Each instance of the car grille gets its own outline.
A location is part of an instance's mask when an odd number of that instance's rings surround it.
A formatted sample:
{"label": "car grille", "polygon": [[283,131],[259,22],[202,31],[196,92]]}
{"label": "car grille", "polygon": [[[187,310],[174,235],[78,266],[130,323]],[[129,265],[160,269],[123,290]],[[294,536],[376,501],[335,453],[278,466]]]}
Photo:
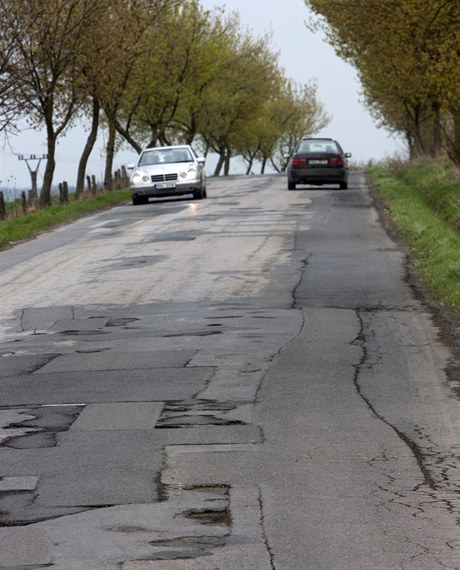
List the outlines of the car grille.
{"label": "car grille", "polygon": [[177,173],[173,173],[169,174],[153,175],[151,177],[151,181],[153,182],[157,182],[172,181],[177,180],[178,176]]}

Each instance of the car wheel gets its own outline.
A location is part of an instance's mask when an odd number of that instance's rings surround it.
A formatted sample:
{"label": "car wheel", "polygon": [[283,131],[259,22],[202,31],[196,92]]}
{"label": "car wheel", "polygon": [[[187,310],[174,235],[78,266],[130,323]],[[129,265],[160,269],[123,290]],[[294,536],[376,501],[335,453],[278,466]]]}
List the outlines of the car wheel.
{"label": "car wheel", "polygon": [[148,197],[146,197],[132,196],[132,204],[134,205],[138,205],[147,204],[149,200],[148,201]]}
{"label": "car wheel", "polygon": [[340,183],[340,189],[344,189],[344,190],[348,189],[348,184],[347,182],[344,182]]}
{"label": "car wheel", "polygon": [[200,187],[199,189],[193,191],[193,195],[194,199],[202,199],[206,197],[206,191],[202,188],[204,187]]}
{"label": "car wheel", "polygon": [[288,180],[288,190],[295,190],[296,188],[296,183],[292,182]]}

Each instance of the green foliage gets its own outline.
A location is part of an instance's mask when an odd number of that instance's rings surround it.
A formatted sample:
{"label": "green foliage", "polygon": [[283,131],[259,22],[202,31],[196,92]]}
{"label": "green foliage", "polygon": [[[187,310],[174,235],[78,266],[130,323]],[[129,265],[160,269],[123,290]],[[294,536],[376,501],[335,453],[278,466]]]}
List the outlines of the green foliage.
{"label": "green foliage", "polygon": [[62,223],[70,222],[90,213],[114,206],[130,200],[130,190],[125,189],[101,193],[94,197],[76,201],[72,200],[68,205],[64,206],[54,204],[47,208],[35,211],[21,217],[0,221],[0,249],[6,247],[10,244],[35,237],[40,233]]}
{"label": "green foliage", "polygon": [[[211,149],[218,153],[227,168],[231,157],[239,154],[274,161],[278,142],[293,132],[305,131],[305,125],[321,125],[323,117],[314,88],[300,86],[294,98],[278,62],[278,56],[271,47],[269,34],[257,39],[242,29],[238,13],[225,14],[224,9],[204,10],[198,0],[48,0],[0,0],[0,76],[0,129],[13,129],[15,120],[26,117],[33,127],[46,128],[48,157],[40,196],[42,205],[50,205],[58,139],[74,122],[89,118],[91,126],[78,169],[77,188],[80,193],[84,186],[86,165],[95,142],[100,123],[107,128],[104,179],[104,188],[112,188],[113,160],[117,147],[125,141],[138,152],[146,145],[169,144],[185,142],[201,146],[204,154]],[[283,117],[279,121],[272,111],[282,99]],[[255,125],[256,137],[250,131]]]}
{"label": "green foliage", "polygon": [[[414,268],[431,294],[449,308],[456,317],[460,317],[460,233],[458,225],[459,217],[459,203],[460,191],[458,181],[458,171],[431,163],[424,163],[416,168],[412,165],[400,165],[396,168],[373,167],[369,171],[373,184],[383,199],[400,237],[409,250]],[[446,191],[457,205],[447,205],[448,200],[444,200]]]}
{"label": "green foliage", "polygon": [[319,17],[317,24],[325,30],[329,41],[340,56],[351,62],[358,70],[368,106],[379,122],[389,128],[404,134],[407,139],[411,157],[437,156],[447,149],[451,158],[460,163],[460,52],[458,48],[460,37],[460,3],[456,0],[395,0],[391,2],[344,0],[304,0]]}

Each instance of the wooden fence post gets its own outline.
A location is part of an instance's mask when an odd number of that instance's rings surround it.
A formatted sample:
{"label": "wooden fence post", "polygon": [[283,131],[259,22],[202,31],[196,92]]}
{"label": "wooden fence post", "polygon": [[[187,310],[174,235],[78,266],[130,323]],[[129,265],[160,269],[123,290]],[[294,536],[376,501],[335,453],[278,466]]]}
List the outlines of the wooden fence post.
{"label": "wooden fence post", "polygon": [[115,189],[120,189],[121,187],[121,174],[120,170],[117,170],[114,174],[114,185]]}
{"label": "wooden fence post", "polygon": [[27,192],[23,191],[21,193],[21,206],[23,215],[26,215],[27,213],[28,207],[26,193]]}
{"label": "wooden fence post", "polygon": [[59,189],[60,201],[60,205],[64,205],[68,204],[68,185],[66,181],[58,184]]}
{"label": "wooden fence post", "polygon": [[6,210],[4,196],[4,194],[1,190],[0,192],[0,220],[5,220],[6,218]]}
{"label": "wooden fence post", "polygon": [[124,165],[121,167],[122,175],[122,187],[128,187],[129,185],[129,178],[126,167]]}

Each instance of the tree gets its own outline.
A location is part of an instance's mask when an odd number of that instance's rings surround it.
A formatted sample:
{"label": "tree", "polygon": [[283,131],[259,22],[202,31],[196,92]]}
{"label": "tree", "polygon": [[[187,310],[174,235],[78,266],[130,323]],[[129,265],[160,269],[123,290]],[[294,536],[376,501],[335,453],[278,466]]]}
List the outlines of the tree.
{"label": "tree", "polygon": [[207,147],[220,155],[214,172],[217,176],[223,168],[225,175],[229,173],[230,158],[239,152],[238,141],[247,131],[247,124],[254,122],[263,110],[265,101],[275,92],[279,76],[277,58],[269,48],[269,36],[254,39],[248,34],[240,31],[238,19],[233,15],[235,24],[229,30],[219,52],[217,72],[202,93],[202,109],[197,119],[200,133]]}
{"label": "tree", "polygon": [[306,0],[306,4],[324,19],[318,23],[326,30],[328,40],[335,48],[337,53],[355,65],[359,72],[367,102],[373,113],[383,125],[406,134],[412,157],[422,154],[438,155],[442,146],[442,130],[446,112],[458,98],[458,89],[460,5],[457,0],[395,0],[391,2],[348,0]]}
{"label": "tree", "polygon": [[0,20],[4,29],[8,31],[14,50],[14,57],[8,62],[8,75],[14,83],[14,97],[17,104],[33,126],[45,125],[47,140],[47,159],[40,199],[41,204],[45,206],[51,204],[51,190],[55,165],[55,155],[57,139],[65,131],[79,105],[77,63],[83,47],[89,39],[86,34],[87,22],[97,20],[98,4],[91,0],[48,0],[45,4],[39,0],[14,0],[0,3]]}
{"label": "tree", "polygon": [[115,151],[117,130],[121,130],[120,123],[122,113],[131,113],[127,107],[127,101],[133,102],[145,87],[139,74],[140,65],[149,49],[149,34],[153,28],[160,26],[165,14],[174,9],[181,4],[181,0],[111,0],[108,24],[111,36],[111,48],[107,52],[100,70],[103,76],[99,81],[98,90],[98,98],[104,113],[108,131],[104,183],[106,189],[112,189],[112,170]]}
{"label": "tree", "polygon": [[228,37],[235,26],[235,20],[231,18],[223,19],[221,10],[204,11],[196,0],[188,0],[161,14],[161,25],[147,31],[149,49],[138,61],[131,91],[125,99],[117,124],[117,130],[135,150],[139,151],[144,145],[170,144],[177,142],[192,143],[199,133],[200,125],[208,103],[206,98],[211,84],[218,80],[224,66],[223,57],[228,44]]}
{"label": "tree", "polygon": [[255,120],[246,124],[238,143],[238,150],[248,164],[247,173],[251,172],[255,160],[259,160],[261,164],[261,173],[265,172],[266,165],[269,161],[277,172],[284,171],[287,163],[287,158],[292,152],[295,145],[302,136],[310,136],[328,124],[329,118],[325,113],[322,106],[316,99],[316,85],[312,84],[298,85],[280,75],[279,88],[264,104]]}
{"label": "tree", "polygon": [[165,16],[177,6],[181,4],[182,0],[97,0],[100,6],[101,14],[84,54],[80,60],[81,96],[84,102],[84,113],[90,120],[90,126],[86,142],[79,163],[76,188],[77,197],[81,195],[84,189],[87,162],[96,141],[100,123],[102,109],[108,132],[105,163],[104,186],[109,191],[112,187],[112,175],[117,133],[125,139],[140,153],[141,143],[135,140],[130,130],[133,116],[146,88],[143,63],[155,44],[152,40],[152,35],[162,26]]}
{"label": "tree", "polygon": [[284,171],[287,165],[288,159],[299,139],[305,136],[311,136],[329,124],[330,118],[325,111],[322,104],[316,98],[317,84],[311,83],[301,85],[290,81],[286,81],[282,94],[274,103],[272,113],[276,115],[280,135],[271,148],[267,145],[262,147],[263,162],[269,160],[276,171]]}
{"label": "tree", "polygon": [[[14,119],[20,114],[18,103],[13,97],[14,91],[14,76],[10,72],[11,63],[15,57],[16,36],[6,27],[0,24],[0,132],[7,132],[15,129]],[[0,0],[0,14],[7,10],[7,0]],[[8,7],[10,8],[9,2]]]}

